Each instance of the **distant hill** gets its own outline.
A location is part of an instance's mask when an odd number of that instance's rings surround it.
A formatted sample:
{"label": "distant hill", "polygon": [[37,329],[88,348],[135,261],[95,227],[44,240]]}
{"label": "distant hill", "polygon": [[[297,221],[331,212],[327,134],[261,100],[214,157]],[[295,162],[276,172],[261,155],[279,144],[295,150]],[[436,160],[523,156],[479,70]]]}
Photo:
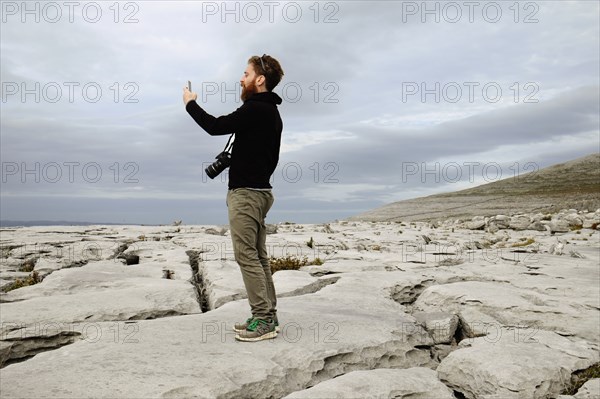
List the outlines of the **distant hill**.
{"label": "distant hill", "polygon": [[558,164],[530,173],[459,191],[395,202],[352,217],[347,220],[382,221],[421,221],[442,220],[452,218],[468,218],[479,215],[486,216],[501,214],[511,215],[517,213],[542,212],[553,212],[563,209],[573,209],[594,211],[600,207],[600,154],[593,154],[564,163]]}

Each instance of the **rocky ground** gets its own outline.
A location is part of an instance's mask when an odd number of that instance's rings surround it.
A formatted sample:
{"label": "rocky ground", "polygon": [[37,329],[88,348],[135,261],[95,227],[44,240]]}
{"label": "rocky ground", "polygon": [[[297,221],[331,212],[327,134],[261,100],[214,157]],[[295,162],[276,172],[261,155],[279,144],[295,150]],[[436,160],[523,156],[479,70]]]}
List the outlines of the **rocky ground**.
{"label": "rocky ground", "polygon": [[600,364],[600,212],[566,211],[553,214],[529,214],[428,222],[377,222],[344,221],[322,225],[280,224],[269,228],[268,243],[271,256],[319,259],[324,263],[274,273],[281,331],[276,339],[251,344],[235,341],[232,325],[248,317],[249,309],[227,229],[215,226],[106,226],[11,228],[1,230],[0,284],[5,292],[0,297],[0,390],[2,398],[282,398],[558,398],[600,398],[600,378],[591,379],[572,396],[561,396],[575,374]]}

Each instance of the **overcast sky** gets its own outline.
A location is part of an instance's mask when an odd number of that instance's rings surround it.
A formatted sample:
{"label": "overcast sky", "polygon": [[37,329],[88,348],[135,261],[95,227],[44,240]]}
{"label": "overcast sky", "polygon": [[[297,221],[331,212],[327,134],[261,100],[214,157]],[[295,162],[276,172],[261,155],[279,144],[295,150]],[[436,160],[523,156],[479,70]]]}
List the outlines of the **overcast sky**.
{"label": "overcast sky", "polygon": [[267,221],[323,222],[340,219],[395,201],[471,187],[600,151],[599,106],[599,1],[413,2],[408,1],[260,2],[139,1],[127,2],[40,2],[2,1],[1,48],[1,155],[2,161],[1,220],[57,220],[154,224],[165,224],[181,219],[186,224],[227,224],[225,173],[214,180],[207,179],[204,169],[224,147],[227,137],[210,137],[185,113],[181,89],[190,79],[200,105],[215,116],[230,113],[241,105],[238,82],[250,56],[268,53],[279,60],[286,74],[275,91],[285,100],[279,109],[284,122],[280,163],[273,177],[275,203]]}

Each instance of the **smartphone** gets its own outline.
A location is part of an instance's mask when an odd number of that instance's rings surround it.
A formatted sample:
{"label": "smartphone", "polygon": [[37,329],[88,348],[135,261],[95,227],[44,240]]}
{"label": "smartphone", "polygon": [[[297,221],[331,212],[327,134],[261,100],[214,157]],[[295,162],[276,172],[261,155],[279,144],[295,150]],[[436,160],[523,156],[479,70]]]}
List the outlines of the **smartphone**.
{"label": "smartphone", "polygon": [[191,91],[192,90],[191,85],[191,81],[188,80],[188,90]]}

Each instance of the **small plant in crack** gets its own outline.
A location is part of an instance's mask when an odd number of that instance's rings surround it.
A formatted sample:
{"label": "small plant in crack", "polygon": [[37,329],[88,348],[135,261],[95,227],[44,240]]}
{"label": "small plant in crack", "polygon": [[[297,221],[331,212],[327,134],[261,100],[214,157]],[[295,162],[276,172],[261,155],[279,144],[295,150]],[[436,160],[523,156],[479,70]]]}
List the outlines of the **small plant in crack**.
{"label": "small plant in crack", "polygon": [[322,265],[324,262],[318,257],[311,261],[309,261],[307,256],[301,257],[294,256],[289,255],[285,257],[271,257],[269,261],[272,273],[282,270],[297,270],[303,266],[314,265]]}
{"label": "small plant in crack", "polygon": [[535,241],[533,238],[521,238],[519,242],[512,244],[511,247],[522,247],[530,245],[536,242]]}
{"label": "small plant in crack", "polygon": [[23,287],[33,285],[39,283],[44,279],[40,276],[38,272],[34,270],[30,275],[23,279],[18,278],[13,282],[3,288],[3,291],[6,292]]}
{"label": "small plant in crack", "polygon": [[574,373],[572,375],[570,383],[566,386],[561,395],[573,395],[588,381],[595,378],[600,378],[600,363],[597,363],[584,370],[577,371]]}

